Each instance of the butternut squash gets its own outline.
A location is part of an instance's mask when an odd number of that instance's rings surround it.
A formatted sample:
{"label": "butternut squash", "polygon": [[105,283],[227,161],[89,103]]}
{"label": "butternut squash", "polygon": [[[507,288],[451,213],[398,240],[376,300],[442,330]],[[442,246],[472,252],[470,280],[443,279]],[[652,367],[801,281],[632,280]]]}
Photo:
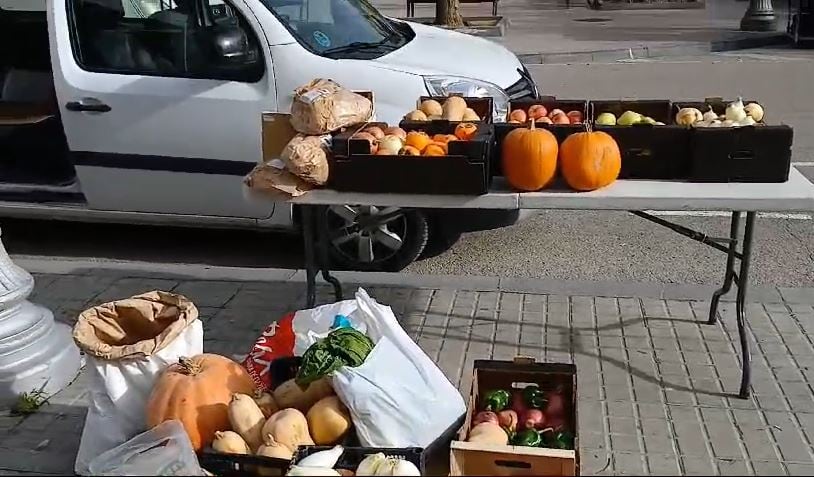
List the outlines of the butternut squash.
{"label": "butternut squash", "polygon": [[449,96],[443,105],[442,118],[451,121],[462,121],[467,108],[466,102],[462,97],[456,96]]}
{"label": "butternut squash", "polygon": [[250,450],[247,444],[240,435],[232,431],[216,431],[214,440],[212,442],[212,447],[215,451],[223,453],[242,454],[250,454]]}
{"label": "butternut squash", "polygon": [[252,397],[244,394],[234,393],[228,407],[229,420],[233,429],[242,437],[252,450],[257,449],[262,443],[262,436],[261,432],[266,420],[262,412]]}
{"label": "butternut squash", "polygon": [[323,398],[334,394],[328,377],[324,377],[309,384],[307,388],[303,390],[293,379],[286,381],[278,386],[273,392],[274,399],[280,409],[290,408],[294,408],[306,413],[312,405]]}
{"label": "butternut squash", "polygon": [[293,451],[300,445],[315,445],[309,433],[307,418],[299,410],[292,408],[288,408],[277,412],[268,419],[262,429],[262,435],[265,436],[269,434],[273,437],[275,441],[286,446]]}
{"label": "butternut squash", "polygon": [[255,402],[258,406],[266,419],[279,410],[279,407],[271,394],[267,392],[264,392],[258,396],[254,398]]}

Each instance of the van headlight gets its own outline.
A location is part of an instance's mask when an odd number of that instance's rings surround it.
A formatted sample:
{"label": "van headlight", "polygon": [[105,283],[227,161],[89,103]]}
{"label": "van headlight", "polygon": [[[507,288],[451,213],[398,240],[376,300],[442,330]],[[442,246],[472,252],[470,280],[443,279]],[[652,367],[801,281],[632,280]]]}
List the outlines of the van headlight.
{"label": "van headlight", "polygon": [[497,85],[487,82],[463,77],[441,76],[424,76],[424,81],[428,91],[431,96],[447,96],[450,94],[458,94],[470,97],[493,97],[493,119],[497,121],[504,121],[507,116],[509,97],[505,91]]}

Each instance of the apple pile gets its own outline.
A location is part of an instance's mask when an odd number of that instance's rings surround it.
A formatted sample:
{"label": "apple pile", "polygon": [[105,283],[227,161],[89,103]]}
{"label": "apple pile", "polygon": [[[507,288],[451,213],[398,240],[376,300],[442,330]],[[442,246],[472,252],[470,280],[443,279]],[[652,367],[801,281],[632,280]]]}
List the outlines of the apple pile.
{"label": "apple pile", "polygon": [[538,104],[529,107],[527,111],[522,109],[517,109],[510,111],[508,123],[521,124],[534,120],[535,124],[541,123],[565,125],[563,124],[580,124],[583,120],[583,112],[576,110],[572,110],[567,113],[560,109],[553,109],[549,112],[545,106]]}

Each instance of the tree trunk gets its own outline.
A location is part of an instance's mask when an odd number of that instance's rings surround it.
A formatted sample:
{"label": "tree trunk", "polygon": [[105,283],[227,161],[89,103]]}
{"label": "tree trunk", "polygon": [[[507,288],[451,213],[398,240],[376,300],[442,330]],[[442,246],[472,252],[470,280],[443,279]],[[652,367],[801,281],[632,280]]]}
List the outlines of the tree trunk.
{"label": "tree trunk", "polygon": [[459,0],[436,0],[436,18],[435,23],[439,25],[443,25],[454,28],[464,27],[463,20],[459,10]]}

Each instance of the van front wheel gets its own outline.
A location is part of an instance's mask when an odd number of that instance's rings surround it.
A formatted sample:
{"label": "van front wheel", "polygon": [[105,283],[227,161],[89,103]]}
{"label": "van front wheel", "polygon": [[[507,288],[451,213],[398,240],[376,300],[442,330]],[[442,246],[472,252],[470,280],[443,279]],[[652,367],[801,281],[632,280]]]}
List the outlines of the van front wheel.
{"label": "van front wheel", "polygon": [[332,260],[343,268],[362,271],[382,271],[395,272],[400,271],[418,258],[426,246],[429,234],[428,222],[424,213],[417,210],[404,210],[394,207],[336,205],[327,207],[324,218],[328,235],[328,246]]}

